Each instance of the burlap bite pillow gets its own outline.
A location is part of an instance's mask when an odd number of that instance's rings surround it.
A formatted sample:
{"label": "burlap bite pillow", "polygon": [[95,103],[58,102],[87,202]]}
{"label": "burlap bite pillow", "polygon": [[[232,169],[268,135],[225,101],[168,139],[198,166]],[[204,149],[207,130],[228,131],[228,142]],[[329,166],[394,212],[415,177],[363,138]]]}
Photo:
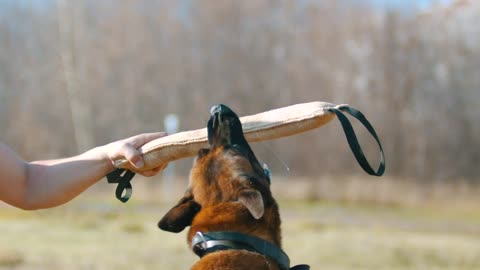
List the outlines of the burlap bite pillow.
{"label": "burlap bite pillow", "polygon": [[[241,117],[242,126],[246,138],[250,143],[271,140],[307,131],[321,126],[329,122],[334,118],[334,114],[327,109],[337,107],[334,104],[322,102],[310,102],[276,109],[253,115]],[[202,148],[208,147],[207,132],[207,128],[181,132],[160,138],[143,145],[140,149],[144,157],[145,165],[141,170],[147,170],[159,167],[165,167],[171,161],[194,156]],[[116,162],[116,167],[137,171],[130,163],[125,160],[120,160]]]}
{"label": "burlap bite pillow", "polygon": [[[308,131],[323,126],[337,116],[341,123],[351,149],[360,165],[367,173],[379,176],[383,174],[385,168],[383,151],[379,140],[372,126],[360,112],[346,105],[339,105],[323,102],[309,102],[272,110],[240,118],[245,136],[250,143],[276,139]],[[208,147],[207,128],[197,130],[181,132],[154,140],[144,145],[140,148],[146,165],[141,170],[147,170],[160,167],[165,168],[169,162],[183,158],[195,156],[200,148]],[[353,129],[348,119],[342,112],[347,113],[358,119],[367,129],[377,142],[380,149],[381,161],[378,169],[374,171],[364,156]],[[115,165],[120,168],[106,176],[110,183],[119,183],[116,194],[120,200],[127,201],[131,193],[131,186],[129,182],[138,170],[125,160],[118,160]],[[124,190],[128,191],[126,195],[122,196]]]}

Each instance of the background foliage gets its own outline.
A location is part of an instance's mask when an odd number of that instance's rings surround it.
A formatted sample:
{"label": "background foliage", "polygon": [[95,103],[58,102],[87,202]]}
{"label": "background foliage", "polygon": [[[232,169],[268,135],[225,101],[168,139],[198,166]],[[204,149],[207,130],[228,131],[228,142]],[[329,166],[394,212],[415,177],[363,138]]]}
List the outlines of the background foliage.
{"label": "background foliage", "polygon": [[[388,173],[395,176],[440,181],[463,178],[477,181],[480,172],[476,167],[480,160],[480,115],[479,38],[480,26],[476,21],[480,13],[480,6],[474,1],[458,1],[449,6],[435,5],[420,11],[382,8],[359,1],[187,1],[88,1],[1,1],[0,9],[0,138],[28,159],[55,157],[75,154],[90,147],[141,132],[163,130],[163,117],[169,113],[179,114],[182,130],[204,127],[210,105],[221,102],[228,104],[243,116],[291,104],[318,100],[350,104],[364,112],[377,129],[383,141],[388,160]],[[294,175],[343,174],[362,173],[353,159],[339,127],[336,123],[317,131],[290,139],[273,142],[259,156],[284,174],[284,162]],[[190,162],[180,163],[179,173],[186,173]]]}

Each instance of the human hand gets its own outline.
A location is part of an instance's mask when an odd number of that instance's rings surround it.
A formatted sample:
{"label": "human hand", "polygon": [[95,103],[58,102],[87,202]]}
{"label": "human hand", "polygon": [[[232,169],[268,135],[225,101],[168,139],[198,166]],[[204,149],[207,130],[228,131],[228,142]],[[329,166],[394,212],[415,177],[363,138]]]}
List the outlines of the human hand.
{"label": "human hand", "polygon": [[[155,133],[147,133],[141,134],[128,138],[111,143],[103,146],[106,157],[109,161],[112,166],[112,171],[115,167],[114,163],[116,160],[125,158],[136,168],[141,169],[144,165],[144,161],[140,152],[138,148],[147,143],[153,140],[163,137],[167,135],[165,132],[157,132]],[[139,169],[138,173],[142,175],[147,177],[155,175],[165,167],[159,167],[151,170],[141,171]]]}

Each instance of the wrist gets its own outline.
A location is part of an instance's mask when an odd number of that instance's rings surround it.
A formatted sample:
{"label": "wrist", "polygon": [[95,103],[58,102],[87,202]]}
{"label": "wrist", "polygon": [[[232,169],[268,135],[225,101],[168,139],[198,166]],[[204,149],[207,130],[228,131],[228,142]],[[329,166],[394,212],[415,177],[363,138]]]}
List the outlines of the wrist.
{"label": "wrist", "polygon": [[84,153],[84,154],[88,159],[95,160],[102,168],[105,173],[105,174],[109,173],[115,169],[114,162],[110,156],[108,152],[108,147],[106,146],[98,146]]}

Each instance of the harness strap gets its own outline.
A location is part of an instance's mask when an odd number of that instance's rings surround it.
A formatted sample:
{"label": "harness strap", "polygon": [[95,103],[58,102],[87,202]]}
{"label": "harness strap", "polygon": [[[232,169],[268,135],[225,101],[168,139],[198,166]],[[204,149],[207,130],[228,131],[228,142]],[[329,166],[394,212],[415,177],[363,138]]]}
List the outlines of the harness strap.
{"label": "harness strap", "polygon": [[289,269],[291,270],[310,270],[310,266],[308,265],[303,264],[295,266],[291,268]]}
{"label": "harness strap", "polygon": [[[385,167],[385,161],[384,152],[380,141],[377,134],[372,126],[363,114],[359,111],[350,107],[345,105],[341,105],[333,108],[329,108],[328,111],[334,112],[339,120],[343,128],[346,137],[350,147],[357,161],[364,171],[371,175],[378,176],[384,175]],[[371,166],[365,156],[361,147],[359,143],[355,132],[350,122],[343,112],[347,113],[352,116],[359,120],[362,125],[366,128],[378,144],[380,155],[380,163],[378,169],[375,171]]]}
{"label": "harness strap", "polygon": [[[124,203],[128,201],[130,199],[132,192],[132,186],[130,182],[133,178],[135,175],[135,173],[129,170],[119,168],[106,175],[108,183],[113,184],[118,184],[116,188],[115,195],[117,199]],[[123,196],[121,194],[125,193]]]}
{"label": "harness strap", "polygon": [[[204,233],[199,232],[192,238],[192,250],[201,258],[207,254],[222,250],[229,250],[233,249],[238,250],[245,250],[266,256],[277,262],[282,270],[290,270],[290,260],[284,251],[277,246],[260,238],[237,232],[212,232]],[[307,270],[310,268],[305,265],[300,265],[291,269],[300,270]]]}
{"label": "harness strap", "polygon": [[[259,238],[241,233],[235,232],[212,232],[204,233],[199,232],[192,238],[192,249],[199,257],[203,257],[206,254],[220,250],[233,249],[243,249],[264,255],[276,261],[283,270],[288,270],[290,267],[290,260],[283,250],[282,250],[277,246],[269,242]],[[218,248],[216,244],[220,244]]]}

